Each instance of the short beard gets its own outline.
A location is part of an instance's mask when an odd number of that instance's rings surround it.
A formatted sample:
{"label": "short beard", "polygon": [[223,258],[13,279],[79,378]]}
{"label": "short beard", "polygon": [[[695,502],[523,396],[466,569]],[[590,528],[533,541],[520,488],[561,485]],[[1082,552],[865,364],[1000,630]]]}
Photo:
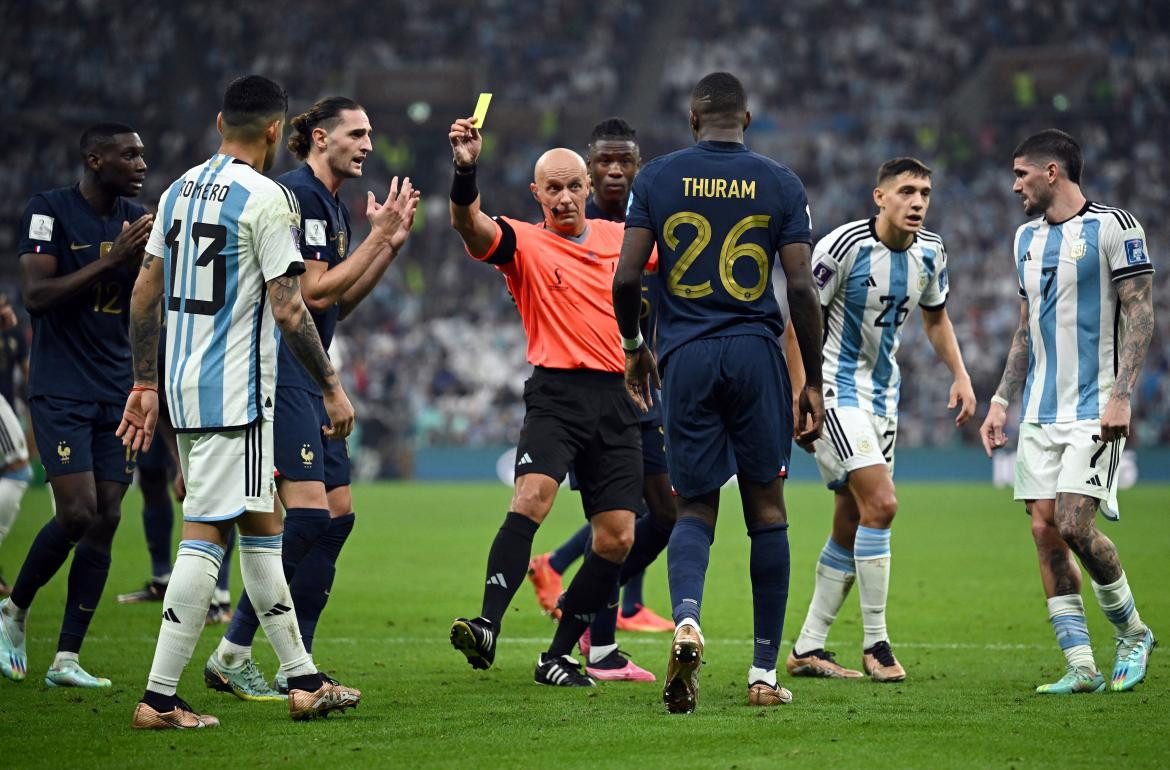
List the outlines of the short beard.
{"label": "short beard", "polygon": [[1052,203],[1053,196],[1050,192],[1047,196],[1038,196],[1035,203],[1026,203],[1025,208],[1025,214],[1028,216],[1035,216],[1042,215],[1048,210]]}

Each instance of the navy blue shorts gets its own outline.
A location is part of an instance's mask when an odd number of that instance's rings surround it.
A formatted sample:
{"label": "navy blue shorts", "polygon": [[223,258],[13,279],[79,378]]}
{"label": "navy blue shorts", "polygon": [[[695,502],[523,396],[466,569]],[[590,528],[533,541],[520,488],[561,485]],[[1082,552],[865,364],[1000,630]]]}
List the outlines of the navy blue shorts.
{"label": "navy blue shorts", "polygon": [[321,396],[299,388],[277,386],[273,427],[275,465],[279,477],[295,481],[322,481],[327,490],[351,484],[351,467],[346,441],[332,440],[324,436],[321,428],[329,422]]}
{"label": "navy blue shorts", "polygon": [[668,465],[672,484],[680,496],[692,498],[717,490],[735,473],[742,480],[762,484],[787,475],[793,433],[790,381],[777,341],[754,334],[693,340],[671,352],[663,371],[664,419]]}
{"label": "navy blue shorts", "polygon": [[122,418],[125,405],[119,405],[46,396],[35,396],[28,401],[35,439],[48,478],[92,471],[95,480],[130,484],[133,479],[137,455],[126,448],[115,434]]}

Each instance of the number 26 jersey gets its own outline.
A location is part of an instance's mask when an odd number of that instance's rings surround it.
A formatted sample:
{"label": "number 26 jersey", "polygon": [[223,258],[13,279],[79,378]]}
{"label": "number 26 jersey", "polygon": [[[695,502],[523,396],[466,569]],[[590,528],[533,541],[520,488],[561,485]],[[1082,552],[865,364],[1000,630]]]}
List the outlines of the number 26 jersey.
{"label": "number 26 jersey", "polygon": [[839,226],[814,247],[812,273],[825,312],[825,336],[822,367],[826,407],[849,406],[862,408],[879,416],[897,416],[901,374],[895,356],[900,344],[902,327],[915,304],[930,311],[943,308],[949,290],[945,249],[940,236],[922,229],[906,251],[893,251],[881,242],[876,233],[876,217]]}
{"label": "number 26 jersey", "polygon": [[285,275],[296,275],[305,271],[299,248],[299,211],[295,197],[288,190],[232,156],[217,154],[177,179],[162,196],[146,252],[164,259],[164,305],[168,330],[166,360],[162,363],[172,422],[177,432],[238,431],[261,417],[271,420],[276,376],[277,344],[273,317],[267,306],[267,282]]}

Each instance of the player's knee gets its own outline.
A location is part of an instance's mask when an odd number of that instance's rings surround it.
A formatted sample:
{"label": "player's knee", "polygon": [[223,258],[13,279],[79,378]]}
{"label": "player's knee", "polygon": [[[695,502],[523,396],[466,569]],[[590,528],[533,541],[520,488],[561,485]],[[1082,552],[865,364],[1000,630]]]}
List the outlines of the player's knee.
{"label": "player's knee", "polygon": [[593,550],[600,555],[610,561],[623,562],[633,545],[634,537],[633,526],[617,529],[606,529],[594,531],[593,540]]}
{"label": "player's knee", "polygon": [[864,526],[883,529],[889,528],[896,514],[898,505],[896,494],[891,491],[877,494],[867,500],[862,510],[861,523]]}
{"label": "player's knee", "polygon": [[543,493],[539,487],[533,486],[517,487],[512,501],[511,510],[528,518],[539,524],[544,520],[551,508],[554,496]]}
{"label": "player's knee", "polygon": [[1092,522],[1082,523],[1073,516],[1058,516],[1056,525],[1062,539],[1075,550],[1092,539]]}
{"label": "player's knee", "polygon": [[1031,530],[1034,541],[1038,547],[1042,547],[1050,543],[1056,538],[1060,536],[1059,530],[1053,524],[1039,517],[1033,517],[1031,520]]}
{"label": "player's knee", "polygon": [[56,505],[56,518],[68,538],[74,541],[79,541],[85,536],[97,518],[96,506],[92,501],[78,500],[76,501],[58,501]]}

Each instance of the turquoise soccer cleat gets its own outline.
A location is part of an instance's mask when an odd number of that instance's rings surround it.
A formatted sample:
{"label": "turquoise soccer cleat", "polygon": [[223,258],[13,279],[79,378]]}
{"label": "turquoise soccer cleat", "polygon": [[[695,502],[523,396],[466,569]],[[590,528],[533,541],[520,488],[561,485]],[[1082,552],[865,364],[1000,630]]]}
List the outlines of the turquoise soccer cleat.
{"label": "turquoise soccer cleat", "polygon": [[1099,672],[1080,667],[1070,665],[1062,678],[1056,682],[1038,686],[1035,691],[1038,694],[1047,694],[1062,695],[1086,693],[1095,693],[1104,691],[1106,685],[1103,675]]}
{"label": "turquoise soccer cleat", "polygon": [[1149,656],[1157,642],[1148,626],[1143,633],[1116,637],[1117,651],[1109,689],[1118,692],[1131,690],[1145,678]]}
{"label": "turquoise soccer cleat", "polygon": [[[24,638],[12,620],[0,612],[0,672],[4,677],[14,681],[21,681],[25,679],[27,674],[27,659]],[[14,636],[20,640],[18,644],[12,640]],[[0,605],[1,606],[9,600],[5,599]]]}
{"label": "turquoise soccer cleat", "polygon": [[207,687],[214,690],[230,693],[243,700],[264,702],[273,701],[285,701],[288,697],[269,687],[263,675],[250,658],[239,669],[230,669],[221,665],[215,653],[211,654],[205,666],[204,673],[204,680]]}
{"label": "turquoise soccer cleat", "polygon": [[56,666],[50,667],[46,673],[44,680],[45,685],[49,687],[71,687],[91,689],[100,689],[112,687],[111,680],[103,677],[95,677],[87,672],[75,661],[64,662],[60,667]]}

